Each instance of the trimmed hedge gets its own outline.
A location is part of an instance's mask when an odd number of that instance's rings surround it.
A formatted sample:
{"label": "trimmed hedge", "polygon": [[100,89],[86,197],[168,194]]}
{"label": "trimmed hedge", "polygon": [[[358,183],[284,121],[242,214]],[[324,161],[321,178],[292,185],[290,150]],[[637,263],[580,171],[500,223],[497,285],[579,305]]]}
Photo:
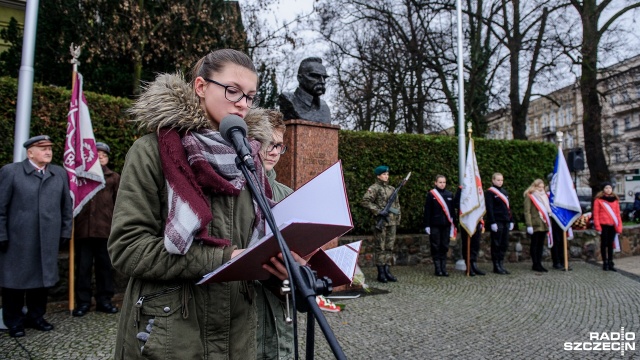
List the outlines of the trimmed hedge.
{"label": "trimmed hedge", "polygon": [[[85,91],[84,94],[88,102],[94,133],[96,140],[109,144],[111,150],[109,167],[120,174],[123,165],[125,156],[132,143],[143,133],[139,131],[125,110],[131,106],[131,100],[107,95],[102,95]],[[72,90],[34,83],[30,132],[30,136],[45,134],[49,135],[54,143],[53,164],[62,164],[62,159],[67,126],[67,118]],[[13,163],[13,155],[18,79],[7,77],[0,77],[0,146],[2,150],[0,154],[0,164]]]}
{"label": "trimmed hedge", "polygon": [[[400,193],[402,208],[402,221],[398,233],[422,233],[423,204],[427,191],[432,189],[436,174],[446,175],[449,189],[454,192],[458,183],[458,146],[456,137],[345,131],[339,131],[339,157],[342,161],[349,200],[355,227],[351,234],[370,234],[374,218],[359,204],[366,190],[376,180],[372,169],[382,164],[390,166],[390,183],[395,186],[411,171],[412,176]],[[501,172],[505,179],[504,187],[509,193],[514,216],[521,222],[523,218],[523,192],[535,178],[545,178],[551,172],[557,149],[550,143],[475,139],[476,156],[485,188],[491,184],[491,173]],[[127,151],[131,145],[143,132],[138,130],[125,110],[131,105],[132,100],[85,92],[89,107],[96,140],[108,143],[111,148],[110,165],[117,173],[121,171]],[[49,134],[54,142],[54,163],[61,165],[71,92],[67,89],[34,84],[33,101],[30,135]],[[12,162],[17,89],[17,79],[0,76],[0,166]]]}
{"label": "trimmed hedge", "polygon": [[[397,186],[410,170],[413,174],[400,192],[402,218],[398,233],[423,233],[423,207],[427,192],[433,188],[436,175],[441,174],[447,177],[447,188],[455,193],[458,182],[458,141],[456,137],[409,134],[397,134],[345,131],[341,131],[339,138],[339,157],[342,161],[346,186],[355,228],[350,234],[364,234],[372,232],[373,216],[359,204],[369,185],[374,183],[376,178],[373,172],[376,167],[383,164],[390,167],[390,185]],[[491,185],[491,175],[497,171],[504,175],[504,188],[510,193],[510,202],[514,216],[517,221],[523,222],[523,192],[537,177],[546,180],[547,175],[552,171],[557,149],[552,143],[540,142],[474,139],[478,165],[485,189]]]}

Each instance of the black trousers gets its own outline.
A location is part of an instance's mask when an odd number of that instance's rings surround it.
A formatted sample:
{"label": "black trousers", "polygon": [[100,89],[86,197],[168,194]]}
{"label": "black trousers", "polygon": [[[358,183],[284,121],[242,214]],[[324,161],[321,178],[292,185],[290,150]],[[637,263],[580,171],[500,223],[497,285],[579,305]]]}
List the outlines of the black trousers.
{"label": "black trousers", "polygon": [[530,246],[530,254],[532,262],[534,267],[538,267],[541,266],[543,250],[544,245],[546,238],[547,232],[542,231],[538,231],[530,235],[531,239]]}
{"label": "black trousers", "polygon": [[601,240],[600,245],[603,264],[609,264],[613,265],[613,244],[616,232],[614,226],[606,225],[602,225]]}
{"label": "black trousers", "polygon": [[[491,231],[490,235],[491,239],[491,255],[492,261],[503,261],[508,248],[509,230],[509,222],[497,222],[498,230],[499,231],[495,232]],[[490,231],[490,224],[488,224],[489,228]]]}
{"label": "black trousers", "polygon": [[552,219],[553,246],[551,249],[551,253],[552,261],[554,266],[559,265],[564,266],[565,258],[565,253],[566,249],[564,243],[564,232],[556,222]]}
{"label": "black trousers", "polygon": [[92,277],[92,268],[95,268],[95,278],[96,288],[95,299],[98,304],[109,303],[114,294],[113,269],[107,249],[107,238],[83,238],[75,240],[76,263],[75,261],[76,270],[75,293],[77,305],[91,305],[92,287],[91,283]]}
{"label": "black trousers", "polygon": [[476,230],[473,236],[471,236],[470,242],[469,251],[467,250],[467,246],[469,235],[466,230],[461,226],[459,230],[461,234],[462,248],[462,255],[464,260],[467,261],[467,253],[470,252],[470,262],[477,262],[478,255],[480,247],[480,242],[482,230],[482,226],[481,223],[478,223]]}
{"label": "black trousers", "polygon": [[[48,292],[48,288],[18,289],[2,288],[2,309],[3,321],[8,328],[15,326],[23,326],[25,319],[33,321],[42,319],[46,311]],[[26,304],[28,311],[26,315],[23,314],[22,309]]]}
{"label": "black trousers", "polygon": [[447,255],[449,247],[451,226],[449,224],[444,226],[434,226],[430,227],[430,237],[429,237],[431,248],[431,255],[434,260],[446,260]]}

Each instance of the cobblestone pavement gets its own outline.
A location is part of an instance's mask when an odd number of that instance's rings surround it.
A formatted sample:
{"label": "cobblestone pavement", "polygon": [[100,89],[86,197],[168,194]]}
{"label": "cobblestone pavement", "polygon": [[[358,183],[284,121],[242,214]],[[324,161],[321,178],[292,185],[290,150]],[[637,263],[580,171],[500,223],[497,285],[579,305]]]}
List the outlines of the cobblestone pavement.
{"label": "cobblestone pavement", "polygon": [[[640,359],[640,278],[627,272],[603,272],[598,264],[572,262],[573,272],[551,271],[544,274],[531,272],[529,263],[506,264],[512,275],[500,276],[488,272],[487,276],[468,278],[449,265],[450,278],[438,278],[432,275],[432,266],[393,267],[393,272],[399,279],[398,283],[379,284],[374,281],[374,268],[364,269],[369,285],[377,289],[388,290],[388,294],[366,295],[357,299],[336,301],[346,304],[345,310],[338,313],[324,313],[348,359]],[[111,357],[116,332],[115,325],[118,316],[92,312],[82,318],[75,318],[62,311],[48,313],[47,319],[56,326],[54,331],[43,333],[28,328],[26,338],[11,339],[6,332],[0,334],[0,359],[107,359]],[[635,346],[636,350],[627,349],[622,356],[620,351],[564,351],[565,343],[589,342],[589,332],[604,333],[620,332],[622,326],[627,334],[627,346]],[[316,326],[315,359],[329,359],[333,357],[320,329]],[[300,358],[304,358],[305,314],[299,318]],[[628,262],[636,267],[640,257]],[[481,264],[484,270],[490,270],[488,264]]]}

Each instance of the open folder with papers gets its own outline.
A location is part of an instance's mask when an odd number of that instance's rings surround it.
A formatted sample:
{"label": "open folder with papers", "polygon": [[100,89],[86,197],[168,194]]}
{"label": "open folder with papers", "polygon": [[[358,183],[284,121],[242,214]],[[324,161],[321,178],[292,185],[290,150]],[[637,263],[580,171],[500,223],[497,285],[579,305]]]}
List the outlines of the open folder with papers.
{"label": "open folder with papers", "polygon": [[[303,257],[308,256],[333,239],[342,235],[353,228],[353,224],[350,211],[340,162],[337,162],[276,205],[272,209],[276,224],[290,249]],[[270,258],[277,255],[280,251],[276,238],[267,227],[266,235],[254,245],[204,277],[199,283],[247,280],[264,280],[269,278],[270,274],[262,268],[263,264],[268,263]],[[332,262],[328,264],[322,264],[318,261],[312,268],[317,271],[324,266],[338,266]]]}

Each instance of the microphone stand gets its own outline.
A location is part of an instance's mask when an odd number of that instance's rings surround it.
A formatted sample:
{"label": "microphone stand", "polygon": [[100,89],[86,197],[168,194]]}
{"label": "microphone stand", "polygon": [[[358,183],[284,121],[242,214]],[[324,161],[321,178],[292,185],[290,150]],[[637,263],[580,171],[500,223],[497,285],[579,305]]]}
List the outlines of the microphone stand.
{"label": "microphone stand", "polygon": [[[236,165],[243,174],[253,196],[264,215],[265,219],[278,242],[290,280],[293,308],[293,323],[297,325],[297,315],[296,298],[306,301],[306,305],[301,307],[301,312],[308,312],[306,354],[308,360],[312,360],[314,355],[314,339],[315,319],[320,327],[336,359],[347,359],[327,321],[315,300],[318,290],[327,294],[332,291],[331,280],[327,278],[318,279],[313,271],[308,266],[302,266],[294,260],[292,255],[278,228],[265,195],[254,181],[257,176],[251,177],[247,166],[240,158],[236,156]],[[297,327],[294,327],[294,340],[295,358],[298,359]]]}

